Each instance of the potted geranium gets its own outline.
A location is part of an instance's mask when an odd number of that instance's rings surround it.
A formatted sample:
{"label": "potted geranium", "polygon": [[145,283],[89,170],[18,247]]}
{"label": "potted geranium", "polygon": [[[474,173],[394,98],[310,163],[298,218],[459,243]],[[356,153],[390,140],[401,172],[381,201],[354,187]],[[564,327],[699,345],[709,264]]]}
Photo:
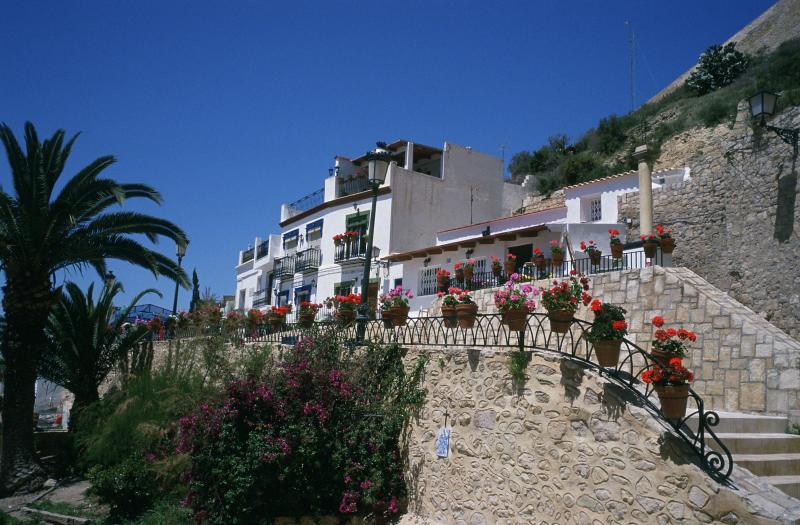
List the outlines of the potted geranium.
{"label": "potted geranium", "polygon": [[342,234],[337,234],[332,237],[335,245],[338,246],[342,244],[344,239],[344,235]]}
{"label": "potted geranium", "polygon": [[456,287],[449,287],[447,293],[439,291],[438,296],[443,299],[441,308],[444,324],[446,328],[454,328],[458,325],[457,316],[457,305],[459,304],[458,297],[462,290]]}
{"label": "potted geranium", "polygon": [[509,252],[506,256],[506,259],[504,265],[505,272],[507,276],[511,276],[512,274],[516,273],[517,261],[517,256]]}
{"label": "potted geranium", "polygon": [[656,363],[653,367],[642,372],[641,378],[644,383],[653,385],[661,405],[661,410],[666,419],[677,422],[685,418],[690,385],[694,378],[693,373],[684,367],[681,357],[672,357],[665,363]]}
{"label": "potted geranium", "polygon": [[623,252],[623,245],[619,237],[620,233],[619,231],[613,228],[608,229],[609,236],[609,240],[611,251],[612,257],[615,259],[621,259]]}
{"label": "potted geranium", "polygon": [[474,325],[478,311],[478,307],[471,297],[469,290],[464,290],[457,294],[458,303],[456,306],[456,310],[458,326],[465,329],[472,328]]}
{"label": "potted geranium", "polygon": [[496,278],[500,278],[502,274],[503,270],[503,265],[499,257],[491,256],[491,269],[493,274]]}
{"label": "potted geranium", "polygon": [[287,313],[289,313],[288,307],[284,306],[273,306],[269,315],[268,318],[270,325],[273,331],[279,331],[284,327]]}
{"label": "potted geranium", "polygon": [[671,229],[665,229],[663,225],[656,225],[655,228],[658,235],[662,253],[666,254],[670,254],[674,251],[675,243],[673,238]]}
{"label": "potted geranium", "polygon": [[589,240],[588,243],[584,241],[580,241],[580,249],[585,252],[588,256],[592,265],[596,266],[600,264],[602,253],[595,244],[593,240]]}
{"label": "potted geranium", "polygon": [[550,240],[551,255],[552,261],[554,266],[559,266],[564,263],[565,255],[564,248],[559,242],[555,240]]}
{"label": "potted geranium", "polygon": [[298,315],[299,319],[299,323],[302,328],[310,328],[313,324],[317,314],[317,312],[321,306],[320,304],[312,303],[308,301],[304,301],[300,303],[300,309]]}
{"label": "potted geranium", "polygon": [[598,299],[594,299],[591,303],[590,307],[594,315],[594,322],[587,335],[587,339],[593,343],[599,365],[606,367],[614,367],[618,364],[622,340],[627,334],[628,326],[624,316],[627,310],[619,306],[602,302]]}
{"label": "potted geranium", "polygon": [[465,281],[471,281],[473,277],[474,273],[474,269],[475,261],[474,259],[468,259],[463,265],[463,269],[464,277]]}
{"label": "potted geranium", "polygon": [[383,323],[384,328],[388,329],[393,327],[392,314],[391,309],[392,305],[392,301],[390,297],[386,294],[381,294],[378,299],[378,305],[381,315],[381,319]]}
{"label": "potted geranium", "polygon": [[537,247],[533,247],[533,262],[536,267],[540,270],[546,269],[546,260],[541,249]]}
{"label": "potted geranium", "polygon": [[644,253],[647,258],[651,259],[655,258],[659,244],[658,238],[652,233],[648,235],[641,235],[640,238],[643,244]]}
{"label": "potted geranium", "polygon": [[249,333],[254,334],[258,332],[258,330],[265,321],[265,314],[258,309],[254,308],[248,311],[245,321],[246,326]]}
{"label": "potted geranium", "polygon": [[682,328],[678,329],[672,328],[663,329],[664,321],[663,317],[657,315],[652,318],[651,323],[656,329],[653,336],[651,351],[651,356],[657,361],[662,364],[666,364],[670,358],[677,357],[685,357],[687,352],[687,342],[696,342],[696,336],[693,332]]}
{"label": "potted geranium", "polygon": [[439,291],[442,292],[446,290],[449,286],[450,278],[450,272],[442,268],[437,270],[436,272],[437,286]]}
{"label": "potted geranium", "polygon": [[568,279],[560,281],[554,280],[551,289],[542,289],[542,303],[547,311],[552,331],[559,333],[567,333],[574,319],[574,315],[581,301],[587,306],[592,297],[585,290],[580,277],[575,273]]}
{"label": "potted geranium", "polygon": [[407,321],[410,308],[408,300],[414,297],[411,290],[404,289],[400,286],[398,286],[393,290],[389,291],[387,295],[391,302],[390,310],[394,327],[405,326]]}
{"label": "potted geranium", "polygon": [[361,295],[351,293],[347,295],[338,295],[332,300],[336,308],[336,317],[340,323],[347,325],[354,321],[356,314],[356,308],[361,302]]}
{"label": "potted geranium", "polygon": [[463,263],[458,262],[460,263],[455,263],[454,268],[454,273],[457,281],[461,282],[463,283],[465,276],[464,271],[464,267]]}
{"label": "potted geranium", "polygon": [[538,294],[538,290],[528,284],[519,285],[519,274],[513,273],[503,288],[495,293],[494,298],[495,305],[502,315],[502,322],[508,326],[509,330],[520,331],[526,328],[528,314],[537,306],[533,298]]}

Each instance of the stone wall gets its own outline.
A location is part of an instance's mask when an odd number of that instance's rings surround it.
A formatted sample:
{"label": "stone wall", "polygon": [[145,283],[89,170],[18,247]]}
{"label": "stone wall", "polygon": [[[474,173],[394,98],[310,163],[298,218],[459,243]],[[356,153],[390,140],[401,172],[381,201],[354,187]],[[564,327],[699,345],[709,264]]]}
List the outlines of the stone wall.
{"label": "stone wall", "polygon": [[[621,390],[573,361],[535,354],[527,369],[529,377],[523,389],[513,384],[506,366],[506,355],[486,349],[470,353],[461,351],[433,351],[426,369],[427,400],[408,437],[409,513],[402,523],[500,523],[567,524],[635,523],[682,524],[715,523],[756,525],[800,522],[800,503],[752,477],[735,466],[733,478],[736,488],[716,483],[692,463],[690,451],[645,410],[632,404]],[[444,426],[452,428],[448,458],[437,457],[435,443],[438,430]]]}
{"label": "stone wall", "polygon": [[[626,309],[629,323],[629,339],[649,352],[653,328],[649,323],[653,316],[662,315],[668,324],[677,324],[696,333],[698,338],[690,355],[691,368],[697,376],[693,387],[711,409],[785,415],[800,424],[800,343],[688,269],[654,267],[591,276],[591,294],[606,302],[617,304]],[[481,312],[495,312],[491,289],[473,293]],[[582,307],[575,316],[590,321],[594,318],[589,310]],[[438,299],[431,310],[431,315],[441,315]],[[540,281],[535,285],[547,287],[548,282]]]}
{"label": "stone wall", "polygon": [[[654,222],[673,229],[677,244],[673,264],[689,268],[794,337],[800,340],[800,198],[795,201],[792,233],[787,241],[780,242],[774,238],[779,178],[785,182],[792,169],[791,148],[770,132],[754,135],[746,122],[746,104],[742,104],[736,125],[732,129],[722,124],[715,129],[693,130],[675,137],[664,145],[659,162],[668,165],[686,165],[692,167],[692,180],[653,193]],[[639,234],[639,194],[629,194],[619,198],[620,221],[632,220],[627,229],[628,239],[636,239]],[[800,127],[800,108],[793,108],[772,123],[779,126]]]}

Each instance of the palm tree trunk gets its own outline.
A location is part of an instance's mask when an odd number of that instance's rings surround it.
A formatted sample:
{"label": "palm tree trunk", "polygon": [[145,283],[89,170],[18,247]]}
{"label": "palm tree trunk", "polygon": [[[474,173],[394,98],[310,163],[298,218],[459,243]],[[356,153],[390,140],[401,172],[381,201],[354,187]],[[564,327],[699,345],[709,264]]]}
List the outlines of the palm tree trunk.
{"label": "palm tree trunk", "polygon": [[34,450],[33,418],[38,360],[46,344],[44,328],[52,301],[53,295],[47,278],[37,286],[30,287],[16,286],[12,276],[7,274],[7,284],[3,288],[4,293],[3,302],[7,323],[3,338],[3,352],[6,364],[3,408],[2,412],[3,426],[2,454],[0,458],[0,491],[6,494],[32,491],[41,487],[46,479],[45,471],[37,463]]}
{"label": "palm tree trunk", "polygon": [[88,386],[81,392],[75,392],[75,399],[69,414],[69,420],[68,427],[70,432],[72,433],[76,432],[79,427],[80,419],[82,414],[85,409],[100,399],[97,388],[92,386]]}

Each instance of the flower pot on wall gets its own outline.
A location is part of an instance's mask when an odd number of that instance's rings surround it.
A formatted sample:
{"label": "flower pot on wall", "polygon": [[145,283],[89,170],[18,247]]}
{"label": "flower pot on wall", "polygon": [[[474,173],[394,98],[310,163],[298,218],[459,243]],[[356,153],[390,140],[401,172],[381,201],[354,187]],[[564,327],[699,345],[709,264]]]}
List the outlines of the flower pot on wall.
{"label": "flower pot on wall", "polygon": [[390,310],[382,310],[381,313],[381,318],[383,323],[383,327],[388,329],[394,327],[392,315]]}
{"label": "flower pot on wall", "polygon": [[618,339],[616,340],[604,340],[596,341],[593,343],[598,363],[604,367],[616,367],[619,362],[620,350],[622,341]]}
{"label": "flower pot on wall", "polygon": [[458,326],[456,306],[442,306],[441,308],[443,319],[444,326],[447,328],[454,328]]}
{"label": "flower pot on wall", "polygon": [[547,261],[544,256],[538,256],[533,258],[533,262],[537,269],[542,270],[546,269]]}
{"label": "flower pot on wall", "polygon": [[299,323],[302,328],[310,328],[313,324],[316,316],[316,312],[305,312],[299,314]]}
{"label": "flower pot on wall", "polygon": [[502,274],[503,268],[497,265],[492,265],[492,272],[495,278],[500,278]]}
{"label": "flower pot on wall", "polygon": [[598,250],[593,251],[589,253],[589,258],[592,265],[597,266],[599,265],[601,260],[602,254],[602,252]]}
{"label": "flower pot on wall", "polygon": [[662,412],[667,419],[674,421],[679,421],[685,417],[689,393],[689,384],[683,384],[681,385],[654,385],[654,389],[659,397]]}
{"label": "flower pot on wall", "polygon": [[393,323],[394,327],[405,326],[408,318],[408,314],[410,309],[408,306],[393,306],[390,310],[392,318]]}
{"label": "flower pot on wall", "polygon": [[662,253],[666,254],[670,254],[674,251],[675,243],[673,237],[661,238],[661,245]]}
{"label": "flower pot on wall", "polygon": [[516,331],[520,331],[525,330],[527,323],[527,319],[529,311],[527,307],[516,309],[509,309],[502,312],[502,322],[508,326],[509,330]]}
{"label": "flower pot on wall", "polygon": [[458,327],[468,329],[474,326],[478,310],[477,304],[472,303],[468,304],[460,304],[455,307],[456,311]]}
{"label": "flower pot on wall", "polygon": [[471,267],[465,267],[464,270],[464,279],[467,281],[471,281],[473,277],[474,269]]}
{"label": "flower pot on wall", "polygon": [[514,273],[516,273],[516,261],[507,261],[504,263],[504,267],[506,275],[509,276]]}
{"label": "flower pot on wall", "polygon": [[336,313],[336,317],[339,322],[345,325],[352,323],[355,319],[356,313],[354,309],[339,309]]}
{"label": "flower pot on wall", "polygon": [[552,262],[554,267],[557,267],[562,265],[565,257],[563,252],[559,252],[555,253],[552,253]]}
{"label": "flower pot on wall", "polygon": [[614,243],[616,244],[611,244],[611,252],[612,256],[614,259],[618,259],[622,258],[623,250],[623,245],[620,243]]}
{"label": "flower pot on wall", "polygon": [[647,241],[643,243],[644,254],[647,258],[652,259],[656,257],[657,250],[659,245],[658,242],[652,241]]}
{"label": "flower pot on wall", "polygon": [[460,282],[464,282],[465,274],[463,269],[458,269],[454,271],[456,279],[456,280]]}
{"label": "flower pot on wall", "polygon": [[547,316],[550,322],[551,330],[556,333],[564,334],[568,332],[574,319],[574,312],[569,310],[556,310],[554,311],[548,311]]}

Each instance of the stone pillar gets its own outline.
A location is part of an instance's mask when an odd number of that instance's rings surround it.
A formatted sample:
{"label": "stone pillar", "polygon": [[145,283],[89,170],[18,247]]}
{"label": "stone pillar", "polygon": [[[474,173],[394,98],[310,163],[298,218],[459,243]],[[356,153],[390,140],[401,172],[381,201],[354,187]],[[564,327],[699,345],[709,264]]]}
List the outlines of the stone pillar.
{"label": "stone pillar", "polygon": [[634,156],[638,162],[639,189],[640,205],[640,235],[647,235],[653,232],[652,186],[652,182],[650,168],[647,159],[648,153],[648,149],[646,145],[637,146],[634,152]]}
{"label": "stone pillar", "polygon": [[409,141],[406,145],[405,160],[405,169],[411,171],[413,170],[414,154],[414,143]]}

